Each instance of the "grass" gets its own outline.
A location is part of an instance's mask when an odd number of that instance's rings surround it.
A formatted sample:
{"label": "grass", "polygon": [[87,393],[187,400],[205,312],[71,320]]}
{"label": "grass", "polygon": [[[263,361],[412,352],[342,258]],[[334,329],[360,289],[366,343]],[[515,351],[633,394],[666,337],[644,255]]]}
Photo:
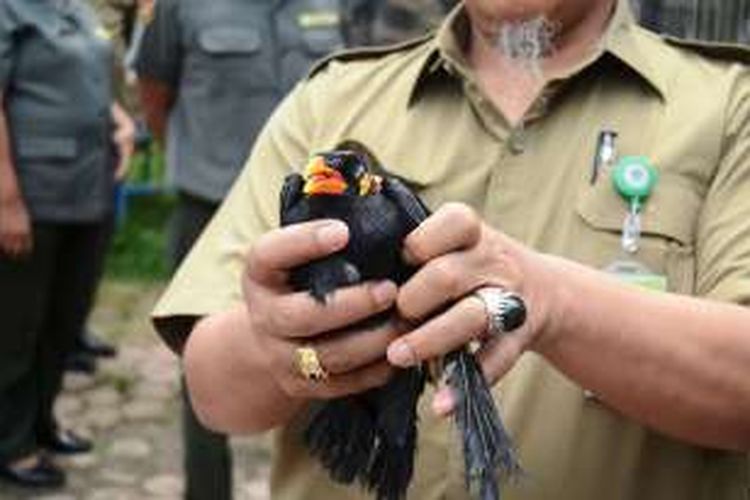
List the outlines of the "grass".
{"label": "grass", "polygon": [[[129,197],[127,215],[118,224],[107,259],[105,274],[107,278],[120,280],[153,282],[167,279],[170,275],[166,255],[167,225],[174,203],[174,198],[165,191],[154,194]],[[147,183],[162,186],[164,176],[163,157],[155,148],[148,152],[142,152],[134,157],[128,177],[128,183]]]}

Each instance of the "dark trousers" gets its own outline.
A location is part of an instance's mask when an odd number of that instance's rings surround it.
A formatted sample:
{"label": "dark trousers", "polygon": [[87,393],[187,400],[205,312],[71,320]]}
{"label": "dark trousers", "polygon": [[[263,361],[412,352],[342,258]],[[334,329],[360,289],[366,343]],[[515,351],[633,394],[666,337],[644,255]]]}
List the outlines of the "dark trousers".
{"label": "dark trousers", "polygon": [[77,336],[79,338],[86,334],[86,324],[92,311],[95,301],[97,289],[103,278],[106,259],[114,235],[116,223],[114,211],[110,211],[98,224],[100,233],[97,242],[90,260],[81,266],[89,266],[85,272],[93,279],[93,284],[90,289],[90,296],[87,298],[89,306],[84,316],[80,330]]}
{"label": "dark trousers", "polygon": [[[228,500],[232,498],[232,459],[227,437],[222,434],[215,433],[205,428],[198,420],[193,410],[185,384],[183,379],[182,391],[183,395],[183,442],[185,447],[184,464],[186,479],[185,499],[190,500]],[[173,265],[177,267],[187,254],[217,209],[218,204],[188,195],[180,192],[171,223],[170,253]]]}
{"label": "dark trousers", "polygon": [[55,430],[56,424],[53,414],[54,403],[62,384],[64,360],[81,328],[91,302],[96,281],[96,270],[87,264],[94,258],[103,236],[100,223],[82,224],[37,223],[33,225],[34,246],[30,256],[17,261],[0,255],[0,397],[0,463],[6,463],[27,455],[37,449],[38,443]]}

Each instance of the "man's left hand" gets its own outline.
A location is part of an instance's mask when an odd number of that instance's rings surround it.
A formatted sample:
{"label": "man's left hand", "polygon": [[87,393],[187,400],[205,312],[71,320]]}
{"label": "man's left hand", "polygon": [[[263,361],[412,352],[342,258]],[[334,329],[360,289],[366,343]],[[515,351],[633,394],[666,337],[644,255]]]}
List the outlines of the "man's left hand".
{"label": "man's left hand", "polygon": [[[462,204],[452,203],[443,206],[408,236],[404,244],[405,260],[422,268],[400,289],[397,303],[399,312],[405,319],[419,325],[416,329],[394,341],[388,348],[388,359],[394,365],[404,367],[442,356],[475,340],[483,344],[477,354],[489,384],[494,384],[513,366],[522,353],[542,342],[553,314],[557,284],[553,277],[553,259],[526,247],[484,223],[472,209]],[[492,338],[487,338],[488,318],[482,301],[471,295],[476,289],[491,285],[522,295],[528,310],[528,318],[525,324],[514,332]],[[436,394],[433,407],[439,415],[452,412],[453,402],[449,391],[444,388]]]}

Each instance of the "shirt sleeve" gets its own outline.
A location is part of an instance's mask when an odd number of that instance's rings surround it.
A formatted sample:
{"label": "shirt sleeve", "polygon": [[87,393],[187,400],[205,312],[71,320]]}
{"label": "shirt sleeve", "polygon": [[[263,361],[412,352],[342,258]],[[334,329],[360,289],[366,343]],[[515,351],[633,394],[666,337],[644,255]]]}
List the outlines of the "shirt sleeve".
{"label": "shirt sleeve", "polygon": [[181,18],[179,12],[179,0],[158,0],[155,4],[153,15],[146,25],[138,41],[138,46],[135,54],[134,69],[138,75],[148,77],[165,83],[173,87],[179,85],[183,53]]}
{"label": "shirt sleeve", "polygon": [[721,160],[705,199],[698,225],[696,252],[696,291],[699,296],[746,305],[750,305],[750,67],[736,67],[737,76],[734,82],[733,91],[727,105],[726,121]]}
{"label": "shirt sleeve", "polygon": [[305,90],[298,87],[278,108],[258,138],[249,159],[219,210],[176,273],[170,285],[157,304],[152,315],[154,326],[170,348],[179,354],[195,322],[200,317],[225,310],[241,301],[241,274],[244,268],[244,258],[254,241],[261,235],[279,224],[279,195],[285,177],[293,170],[293,166],[302,164],[310,151],[310,138]]}
{"label": "shirt sleeve", "polygon": [[11,74],[13,63],[13,45],[15,26],[14,18],[7,4],[7,0],[0,0],[0,91],[5,89]]}

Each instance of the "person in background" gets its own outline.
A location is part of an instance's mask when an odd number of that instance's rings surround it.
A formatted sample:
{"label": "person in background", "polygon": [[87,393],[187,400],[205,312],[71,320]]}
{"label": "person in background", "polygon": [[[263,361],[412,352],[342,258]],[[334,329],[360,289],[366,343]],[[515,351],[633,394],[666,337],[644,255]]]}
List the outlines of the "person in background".
{"label": "person in background", "polygon": [[346,0],[347,16],[347,39],[349,46],[386,45],[402,42],[421,36],[438,27],[447,12],[457,4],[457,0]]}
{"label": "person in background", "polygon": [[[746,500],[750,443],[750,61],[747,49],[660,38],[637,24],[627,0],[464,0],[434,35],[396,46],[349,52],[326,59],[282,104],[267,123],[233,189],[153,311],[154,324],[166,342],[182,356],[191,398],[200,417],[210,428],[233,433],[273,432],[272,499],[361,499],[361,489],[333,482],[306,449],[300,432],[316,401],[340,397],[384,384],[397,369],[433,359],[474,341],[487,380],[493,386],[525,473],[503,485],[506,500]],[[345,141],[358,141],[372,151],[386,171],[412,185],[434,213],[405,239],[403,258],[419,270],[404,284],[371,282],[340,290],[323,306],[288,282],[290,270],[341,250],[349,241],[348,227],[333,220],[279,227],[279,196],[285,176],[303,169],[312,154],[330,150]],[[450,416],[458,404],[449,387],[429,388],[420,409],[418,450],[409,499],[468,499],[460,447]],[[505,290],[521,294],[529,311],[525,325],[512,333],[495,332]],[[363,319],[390,310],[405,320],[358,330]]]}
{"label": "person in background", "polygon": [[[98,16],[106,35],[113,43],[115,61],[113,70],[115,75],[115,96],[130,116],[135,116],[137,99],[133,90],[129,88],[122,62],[135,21],[136,4],[134,0],[86,0]],[[86,321],[74,344],[73,348],[66,358],[66,371],[93,374],[96,370],[96,357],[110,358],[116,356],[117,350],[115,346],[105,340],[91,330]],[[102,221],[102,232],[101,245],[94,257],[86,264],[93,267],[92,273],[99,277],[97,281],[101,280],[106,256],[115,227],[115,214],[113,209]],[[89,300],[90,303],[88,317],[95,302],[93,295]]]}
{"label": "person in background", "polygon": [[[143,109],[153,134],[165,144],[168,168],[177,191],[177,202],[171,223],[171,263],[177,268],[227,193],[258,133],[277,104],[317,59],[344,45],[339,0],[248,1],[244,0],[160,0],[142,16],[147,21],[135,60]],[[224,500],[232,497],[231,456],[225,436],[208,431],[196,419],[189,399],[185,396],[183,421],[185,452],[186,499],[195,500]]]}
{"label": "person in background", "polygon": [[93,443],[58,426],[52,410],[61,386],[64,361],[83,325],[98,277],[89,263],[103,243],[102,221],[111,210],[114,181],[124,175],[132,149],[133,123],[112,97],[112,53],[110,41],[94,13],[82,1],[30,2],[23,0],[0,0],[0,311],[4,320],[0,340],[0,477],[23,486],[59,486],[65,482],[65,472],[49,458],[48,453],[78,453],[90,450]]}

